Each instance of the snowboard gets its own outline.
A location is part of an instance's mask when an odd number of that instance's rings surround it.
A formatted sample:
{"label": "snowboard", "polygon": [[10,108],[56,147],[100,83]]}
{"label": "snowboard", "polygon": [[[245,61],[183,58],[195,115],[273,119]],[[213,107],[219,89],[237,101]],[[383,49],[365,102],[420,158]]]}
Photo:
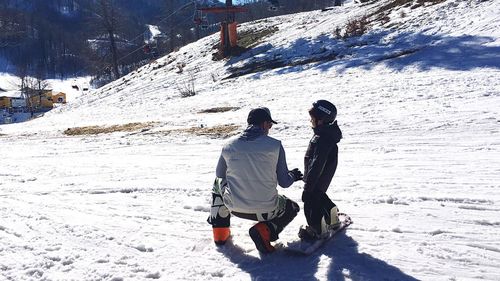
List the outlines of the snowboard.
{"label": "snowboard", "polygon": [[325,238],[312,241],[300,240],[295,241],[287,243],[284,247],[284,251],[292,254],[301,255],[309,255],[313,253],[319,249],[335,236],[335,235],[343,230],[351,224],[352,224],[352,220],[347,214],[343,213],[338,214],[341,223],[338,228],[329,230]]}

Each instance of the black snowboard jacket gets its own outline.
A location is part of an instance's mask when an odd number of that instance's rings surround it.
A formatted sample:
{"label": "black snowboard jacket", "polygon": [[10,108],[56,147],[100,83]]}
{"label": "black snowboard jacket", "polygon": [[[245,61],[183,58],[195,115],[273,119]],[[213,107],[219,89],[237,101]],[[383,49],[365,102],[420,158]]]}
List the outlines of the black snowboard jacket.
{"label": "black snowboard jacket", "polygon": [[314,135],[310,141],[304,160],[304,192],[320,192],[325,193],[327,190],[335,173],[338,162],[338,148],[337,144],[342,137],[342,133],[336,121],[333,123],[328,125],[324,125],[314,128]]}

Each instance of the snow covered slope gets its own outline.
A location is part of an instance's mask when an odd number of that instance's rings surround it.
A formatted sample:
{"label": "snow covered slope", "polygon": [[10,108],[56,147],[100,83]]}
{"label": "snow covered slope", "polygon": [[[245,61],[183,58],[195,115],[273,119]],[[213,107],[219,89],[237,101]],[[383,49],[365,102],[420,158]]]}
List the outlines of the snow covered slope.
{"label": "snow covered slope", "polygon": [[[362,6],[351,3],[325,12],[317,11],[269,19],[241,25],[240,32],[272,30],[248,51],[227,61],[212,61],[210,57],[218,36],[207,37],[80,98],[29,123],[0,125],[0,279],[11,280],[433,280],[500,280],[500,238],[500,130],[500,1],[450,1],[434,4],[421,1],[388,9],[387,1]],[[355,223],[315,255],[305,258],[292,257],[280,252],[260,257],[248,235],[252,222],[236,218],[232,220],[232,242],[218,249],[211,240],[211,227],[206,223],[215,165],[226,135],[243,129],[249,109],[262,105],[268,106],[279,123],[271,129],[271,135],[283,141],[290,167],[302,168],[303,158],[311,133],[307,110],[316,99],[329,99],[339,108],[338,121],[345,137],[339,145],[341,163],[328,193],[342,211],[351,215]],[[335,38],[337,26],[343,34],[347,21],[368,16],[370,30],[361,37]],[[305,220],[302,211],[280,236],[281,243],[292,240]],[[85,126],[118,131],[94,135],[67,135]],[[279,191],[300,203],[302,183]],[[193,83],[196,95],[183,98],[180,93]]]}

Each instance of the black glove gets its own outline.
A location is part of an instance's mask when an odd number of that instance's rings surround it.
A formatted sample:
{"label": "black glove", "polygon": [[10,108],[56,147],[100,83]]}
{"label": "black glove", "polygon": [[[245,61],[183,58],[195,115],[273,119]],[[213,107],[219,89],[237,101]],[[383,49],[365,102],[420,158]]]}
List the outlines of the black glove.
{"label": "black glove", "polygon": [[303,179],[303,175],[301,171],[297,168],[296,168],[294,169],[290,171],[289,170],[289,174],[291,174],[292,178],[293,176],[294,181],[298,181]]}

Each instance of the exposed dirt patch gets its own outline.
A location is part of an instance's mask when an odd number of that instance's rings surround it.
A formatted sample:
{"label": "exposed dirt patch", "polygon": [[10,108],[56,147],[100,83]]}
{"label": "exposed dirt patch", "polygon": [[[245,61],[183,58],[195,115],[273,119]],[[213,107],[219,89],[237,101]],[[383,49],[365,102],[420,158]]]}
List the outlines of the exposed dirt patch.
{"label": "exposed dirt patch", "polygon": [[411,7],[413,9],[422,6],[427,6],[439,4],[444,2],[447,0],[416,0],[417,3]]}
{"label": "exposed dirt patch", "polygon": [[240,108],[238,107],[214,107],[216,108],[211,108],[200,111],[199,113],[218,113],[237,110]]}
{"label": "exposed dirt patch", "polygon": [[[273,34],[279,30],[278,27],[273,26],[271,27],[267,27],[263,29],[250,29],[242,31],[238,33],[238,46],[232,47],[229,51],[228,57],[236,57],[246,52],[263,41],[264,38]],[[212,53],[212,60],[217,61],[223,60],[225,58],[220,52]],[[218,50],[220,42],[212,47],[212,50]]]}
{"label": "exposed dirt patch", "polygon": [[292,61],[283,61],[279,59],[270,60],[254,61],[247,64],[241,67],[233,67],[228,69],[231,73],[233,73],[222,79],[223,80],[234,78],[245,75],[279,68],[286,67],[292,67],[296,66],[305,65],[311,63],[326,61],[330,61],[337,58],[337,54],[333,53],[329,53],[324,55],[310,58],[305,58],[299,59]]}
{"label": "exposed dirt patch", "polygon": [[421,48],[414,48],[412,49],[404,50],[387,55],[376,61],[379,61],[388,60],[396,58],[401,57],[415,53],[421,50]]}
{"label": "exposed dirt patch", "polygon": [[376,16],[375,20],[379,20],[383,21],[394,8],[400,7],[404,7],[414,9],[423,6],[429,6],[441,3],[447,1],[445,0],[415,0],[417,1],[411,0],[394,0],[382,6],[372,14],[368,15],[368,17]]}
{"label": "exposed dirt patch", "polygon": [[142,123],[136,122],[138,123],[131,123],[119,125],[105,126],[93,126],[79,127],[69,128],[64,131],[65,135],[73,136],[80,135],[89,135],[106,134],[116,132],[126,132],[141,131],[145,131],[149,129],[154,126],[155,122],[150,122]]}

